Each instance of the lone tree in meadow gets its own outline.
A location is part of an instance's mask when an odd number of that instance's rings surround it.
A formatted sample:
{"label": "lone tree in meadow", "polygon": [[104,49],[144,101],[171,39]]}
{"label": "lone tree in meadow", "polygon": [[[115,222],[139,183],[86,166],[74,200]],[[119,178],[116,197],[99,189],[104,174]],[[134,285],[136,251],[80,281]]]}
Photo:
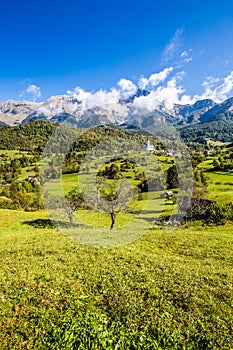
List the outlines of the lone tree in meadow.
{"label": "lone tree in meadow", "polygon": [[68,217],[69,218],[70,226],[73,226],[73,218],[74,212],[78,209],[82,208],[84,203],[83,196],[83,195],[76,186],[66,195],[66,200],[67,200],[69,205],[65,205],[64,207]]}
{"label": "lone tree in meadow", "polygon": [[89,186],[84,196],[86,201],[93,209],[98,210],[102,210],[110,215],[111,221],[110,230],[113,229],[116,221],[116,217],[119,212],[126,209],[128,204],[133,197],[134,191],[130,183],[126,179],[116,180],[110,180],[105,178],[101,176],[97,178],[96,184],[93,186]]}
{"label": "lone tree in meadow", "polygon": [[[46,204],[47,208],[55,210],[57,209],[59,214],[59,210],[60,210],[64,211],[67,216],[69,220],[69,223],[72,228],[73,224],[73,220],[74,212],[78,209],[82,209],[85,205],[82,192],[76,187],[74,187],[66,196],[60,195],[52,195],[48,193],[44,193],[44,200],[46,197]],[[62,215],[58,218],[59,220]]]}

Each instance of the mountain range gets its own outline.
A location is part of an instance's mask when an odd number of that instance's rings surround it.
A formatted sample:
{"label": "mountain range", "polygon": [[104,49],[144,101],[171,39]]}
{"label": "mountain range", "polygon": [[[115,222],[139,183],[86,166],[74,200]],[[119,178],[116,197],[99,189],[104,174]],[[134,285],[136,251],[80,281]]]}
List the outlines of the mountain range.
{"label": "mountain range", "polygon": [[150,112],[145,108],[139,108],[135,101],[138,102],[140,98],[144,98],[144,104],[146,107],[146,100],[150,95],[149,91],[137,89],[139,90],[130,96],[123,97],[116,103],[112,103],[96,106],[91,106],[85,105],[85,101],[79,100],[76,96],[66,95],[53,96],[46,101],[40,103],[25,101],[15,101],[11,100],[0,103],[0,125],[15,125],[24,124],[32,120],[44,120],[59,124],[63,123],[74,126],[81,127],[90,127],[94,125],[110,124],[125,125],[130,125],[143,128],[154,122],[162,122],[179,127],[196,124],[219,121],[233,121],[233,97],[228,99],[221,103],[217,103],[209,99],[202,100],[198,101],[193,104],[185,104],[187,105],[176,104],[168,111],[162,103]]}

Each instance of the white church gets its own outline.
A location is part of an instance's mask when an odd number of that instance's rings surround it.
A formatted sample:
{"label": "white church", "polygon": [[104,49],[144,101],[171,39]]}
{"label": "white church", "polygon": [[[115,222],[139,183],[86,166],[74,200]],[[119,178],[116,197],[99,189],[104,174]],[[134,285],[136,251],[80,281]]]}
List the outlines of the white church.
{"label": "white church", "polygon": [[151,152],[155,151],[155,149],[154,145],[151,144],[149,138],[146,145],[146,151]]}

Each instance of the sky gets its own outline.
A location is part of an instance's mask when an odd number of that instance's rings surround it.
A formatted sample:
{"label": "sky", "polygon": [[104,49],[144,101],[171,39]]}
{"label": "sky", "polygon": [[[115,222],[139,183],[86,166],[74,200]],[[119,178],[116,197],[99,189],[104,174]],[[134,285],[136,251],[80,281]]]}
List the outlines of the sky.
{"label": "sky", "polygon": [[44,101],[54,95],[66,94],[99,98],[130,94],[140,87],[152,91],[154,98],[173,102],[192,103],[199,99],[210,98],[220,102],[233,95],[233,1],[199,0],[194,1],[118,0],[65,0],[42,0],[38,1],[26,0],[1,1],[0,10],[1,51],[0,56],[0,101],[17,100]]}

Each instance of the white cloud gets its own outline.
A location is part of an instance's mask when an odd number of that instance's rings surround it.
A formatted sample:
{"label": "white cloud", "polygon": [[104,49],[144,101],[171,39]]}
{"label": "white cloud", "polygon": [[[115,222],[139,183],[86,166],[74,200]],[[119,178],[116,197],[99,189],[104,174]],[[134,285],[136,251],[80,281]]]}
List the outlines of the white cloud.
{"label": "white cloud", "polygon": [[132,81],[125,79],[121,79],[117,84],[121,89],[123,93],[123,94],[132,95],[132,94],[136,93],[137,89],[137,87]]}
{"label": "white cloud", "polygon": [[92,108],[99,106],[102,106],[110,104],[115,104],[119,103],[120,96],[121,94],[119,90],[115,88],[113,88],[109,91],[104,90],[100,90],[94,93],[88,92],[77,86],[74,90],[73,94],[78,100],[82,102],[83,109],[87,109]]}
{"label": "white cloud", "polygon": [[[104,90],[100,90],[94,93],[88,92],[79,87],[76,87],[73,92],[67,90],[67,94],[75,96],[80,101],[82,101],[82,109],[81,113],[87,109],[101,106],[106,109],[110,109],[125,116],[130,109],[126,106],[122,106],[119,101],[122,94],[129,95],[135,94],[138,88],[144,88],[149,87],[151,92],[148,96],[141,96],[135,99],[130,108],[134,108],[141,110],[151,111],[157,108],[162,104],[167,108],[171,106],[173,102],[171,101],[177,101],[176,97],[181,88],[176,87],[176,82],[181,79],[179,74],[177,74],[166,83],[168,84],[164,86],[164,82],[174,69],[173,67],[168,67],[160,72],[152,74],[147,78],[145,77],[141,77],[137,85],[130,80],[122,78],[117,84],[119,88],[113,88],[109,91]],[[168,98],[170,93],[171,100]]]}
{"label": "white cloud", "polygon": [[227,95],[232,91],[233,87],[233,71],[231,71],[231,73],[226,77],[225,77],[223,82],[217,89],[217,90],[219,94],[219,98],[223,99],[227,98]]}
{"label": "white cloud", "polygon": [[183,37],[184,29],[182,28],[178,28],[180,29],[177,29],[174,35],[167,46],[165,48],[161,56],[161,63],[166,65],[175,59],[176,60],[179,55],[182,48],[183,41]]}
{"label": "white cloud", "polygon": [[31,84],[31,86],[30,84],[26,90],[25,89],[26,93],[27,93],[32,96],[33,101],[36,101],[37,98],[41,97],[41,92],[40,87],[34,84]]}
{"label": "white cloud", "polygon": [[169,74],[169,73],[173,71],[173,67],[168,67],[170,68],[166,68],[162,71],[158,73],[153,74],[148,78],[150,79],[148,79],[151,86],[154,87],[158,85],[166,79]]}
{"label": "white cloud", "polygon": [[[130,115],[147,113],[160,109],[172,113],[175,104],[192,104],[201,99],[212,99],[216,102],[221,102],[228,98],[233,89],[233,70],[229,75],[222,79],[208,76],[202,85],[204,89],[203,93],[199,95],[195,95],[187,94],[183,86],[182,82],[185,72],[179,71],[173,67],[167,67],[160,72],[154,73],[147,77],[142,76],[139,80],[137,84],[129,80],[123,78],[117,83],[118,87],[110,89],[109,91],[104,90],[100,90],[94,93],[86,91],[79,87],[75,88],[73,92],[69,91],[68,94],[76,97],[82,103],[77,105],[80,116],[85,110],[97,107],[101,107],[105,110],[115,115],[121,116],[125,121]],[[146,96],[136,97],[131,104],[122,104],[119,102],[123,93],[134,95],[138,88],[146,88],[150,93]],[[188,52],[183,51],[182,58],[188,58]]]}
{"label": "white cloud", "polygon": [[[207,99],[211,99],[218,103],[222,102],[228,98],[233,91],[233,71],[223,79],[218,78],[210,76],[206,78],[202,85],[204,88],[204,92],[199,95],[193,95],[187,94],[184,88],[181,83],[186,72],[182,71],[175,74],[165,85],[163,81],[159,83],[156,89],[152,90],[148,96],[143,96],[139,97],[134,100],[133,106],[138,109],[146,112],[150,112],[156,109],[163,107],[168,111],[172,112],[174,104],[193,104],[198,100]],[[186,53],[182,56],[186,57]]]}
{"label": "white cloud", "polygon": [[139,88],[144,89],[148,87],[151,88],[153,88],[161,83],[165,81],[165,80],[168,76],[174,69],[173,67],[168,67],[158,73],[154,73],[152,74],[147,78],[143,76],[139,79],[138,84]]}
{"label": "white cloud", "polygon": [[26,89],[21,92],[19,96],[21,97],[25,96],[29,98],[34,102],[40,97],[41,97],[41,91],[40,87],[34,84],[30,84]]}
{"label": "white cloud", "polygon": [[228,98],[233,89],[233,70],[229,75],[222,79],[213,77],[211,76],[207,77],[205,81],[201,84],[204,88],[205,89],[203,93],[199,95],[194,95],[194,97],[189,101],[194,102],[198,100],[207,99],[211,99],[218,103],[222,102]]}
{"label": "white cloud", "polygon": [[184,88],[177,83],[181,80],[184,72],[178,73],[164,85],[159,86],[148,95],[139,97],[134,99],[133,107],[146,112],[150,112],[156,109],[160,109],[161,107],[167,110],[172,111],[173,107],[175,103],[179,103],[179,96],[184,92]]}
{"label": "white cloud", "polygon": [[146,77],[142,76],[141,76],[138,82],[138,85],[140,89],[145,89],[148,85],[148,79]]}
{"label": "white cloud", "polygon": [[75,88],[73,93],[70,91],[67,93],[72,94],[80,101],[83,101],[84,102],[89,99],[92,95],[90,92],[87,92],[80,87],[77,87]]}
{"label": "white cloud", "polygon": [[203,81],[202,86],[204,86],[206,88],[212,88],[221,80],[218,78],[216,78],[212,76],[208,76],[204,82]]}
{"label": "white cloud", "polygon": [[191,55],[192,49],[187,50],[189,51],[186,50],[182,52],[180,56],[184,63],[188,63],[192,61],[192,57]]}

